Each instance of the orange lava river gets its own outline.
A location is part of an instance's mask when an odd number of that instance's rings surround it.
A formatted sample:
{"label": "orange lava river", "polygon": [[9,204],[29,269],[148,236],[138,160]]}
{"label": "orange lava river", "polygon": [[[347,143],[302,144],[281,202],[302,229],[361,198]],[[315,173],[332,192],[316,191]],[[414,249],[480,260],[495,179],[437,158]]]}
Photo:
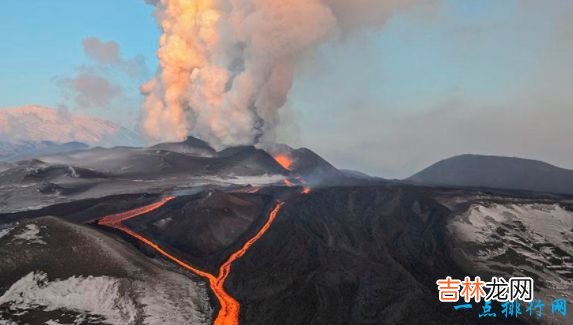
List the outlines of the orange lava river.
{"label": "orange lava river", "polygon": [[261,238],[270,227],[285,202],[278,202],[271,211],[266,222],[256,234],[244,244],[240,249],[235,252],[221,265],[217,276],[194,267],[169,253],[151,240],[132,230],[122,224],[123,221],[143,215],[159,208],[176,197],[170,197],[166,197],[155,203],[128,211],[104,217],[98,221],[98,224],[117,229],[146,244],[168,259],[180,266],[208,280],[210,286],[213,292],[220,304],[220,308],[214,322],[215,325],[235,325],[239,324],[240,303],[227,292],[224,287],[224,283],[231,271],[231,267],[232,263],[243,256],[255,242]]}

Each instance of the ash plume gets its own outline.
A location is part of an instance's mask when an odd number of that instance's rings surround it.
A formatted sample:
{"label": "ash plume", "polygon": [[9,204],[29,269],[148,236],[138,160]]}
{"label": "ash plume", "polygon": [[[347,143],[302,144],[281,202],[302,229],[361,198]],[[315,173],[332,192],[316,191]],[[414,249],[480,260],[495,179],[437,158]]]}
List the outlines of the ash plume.
{"label": "ash plume", "polygon": [[305,55],[323,41],[341,32],[355,30],[360,27],[382,24],[393,11],[403,6],[422,1],[370,0],[347,1],[343,0],[213,0],[190,1],[185,0],[145,0],[156,7],[157,20],[163,31],[158,52],[160,68],[156,76],[140,88],[146,97],[142,111],[142,129],[151,142],[182,140],[190,134],[207,141],[215,148],[252,144],[279,123],[278,112],[286,103],[294,78],[296,64]]}

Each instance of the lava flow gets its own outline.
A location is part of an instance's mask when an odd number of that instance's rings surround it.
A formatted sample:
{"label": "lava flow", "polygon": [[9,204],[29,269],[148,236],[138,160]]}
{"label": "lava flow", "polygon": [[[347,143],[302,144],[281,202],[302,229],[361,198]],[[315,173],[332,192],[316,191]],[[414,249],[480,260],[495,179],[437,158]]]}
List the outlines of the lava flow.
{"label": "lava flow", "polygon": [[[311,193],[311,189],[310,188],[306,186],[306,184],[305,180],[301,177],[296,177],[295,179],[301,184],[302,188],[302,193],[306,195],[310,194]],[[283,180],[284,185],[288,187],[297,187],[298,185],[296,184],[291,180],[287,178]]]}
{"label": "lava flow", "polygon": [[279,165],[288,170],[292,170],[293,164],[294,163],[292,158],[285,154],[279,154],[273,157]]}
{"label": "lava flow", "polygon": [[235,325],[239,324],[240,303],[227,292],[224,287],[224,283],[231,271],[231,267],[232,263],[244,255],[253,244],[263,236],[270,227],[285,202],[278,202],[271,211],[267,220],[255,236],[250,239],[238,250],[231,255],[221,266],[217,276],[201,270],[179,259],[166,251],[151,240],[141,235],[122,224],[123,221],[146,214],[161,207],[175,198],[171,196],[152,204],[125,212],[107,216],[99,220],[98,224],[119,230],[125,233],[149,246],[168,259],[180,266],[198,275],[207,279],[212,290],[219,302],[220,308],[214,323],[216,325]]}
{"label": "lava flow", "polygon": [[116,214],[111,215],[101,218],[98,222],[98,224],[109,226],[113,227],[121,225],[121,222],[150,212],[156,210],[175,198],[174,196],[168,196],[155,203],[145,206]]}

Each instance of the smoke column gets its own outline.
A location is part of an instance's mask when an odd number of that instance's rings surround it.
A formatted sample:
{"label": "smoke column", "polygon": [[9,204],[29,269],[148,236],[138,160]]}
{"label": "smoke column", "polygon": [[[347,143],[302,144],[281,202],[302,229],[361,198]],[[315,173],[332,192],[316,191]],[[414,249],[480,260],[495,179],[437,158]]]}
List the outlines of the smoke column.
{"label": "smoke column", "polygon": [[156,7],[157,20],[163,32],[158,53],[160,67],[156,76],[140,88],[146,97],[142,112],[142,128],[150,142],[169,141],[179,141],[192,134],[208,142],[216,148],[253,144],[278,123],[278,111],[285,104],[293,82],[296,63],[303,56],[335,32],[343,28],[354,29],[362,20],[366,26],[386,19],[389,11],[409,1],[383,0],[145,0]]}

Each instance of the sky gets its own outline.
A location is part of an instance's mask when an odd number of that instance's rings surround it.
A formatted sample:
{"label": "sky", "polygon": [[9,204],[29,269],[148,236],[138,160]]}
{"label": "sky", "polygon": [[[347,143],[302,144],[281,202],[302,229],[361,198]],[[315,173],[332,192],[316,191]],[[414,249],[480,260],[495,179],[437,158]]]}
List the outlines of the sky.
{"label": "sky", "polygon": [[[310,148],[341,168],[349,168],[388,178],[406,177],[443,158],[466,153],[514,156],[543,160],[573,170],[573,93],[569,89],[573,83],[573,2],[568,0],[442,0],[431,6],[408,7],[394,13],[385,24],[330,39],[299,63],[289,101],[283,109],[278,141]],[[156,55],[160,34],[151,7],[142,0],[58,0],[52,1],[21,0],[6,2],[0,12],[1,57],[0,62],[0,108],[32,104],[61,107],[112,120],[130,128],[136,128],[141,102],[139,86],[152,76],[158,65]],[[108,62],[85,51],[87,38],[117,44],[119,56]],[[100,93],[114,94],[108,102],[94,101],[92,97],[78,97],[77,93],[86,84],[99,86]],[[85,76],[95,72],[114,82],[114,87]]]}

